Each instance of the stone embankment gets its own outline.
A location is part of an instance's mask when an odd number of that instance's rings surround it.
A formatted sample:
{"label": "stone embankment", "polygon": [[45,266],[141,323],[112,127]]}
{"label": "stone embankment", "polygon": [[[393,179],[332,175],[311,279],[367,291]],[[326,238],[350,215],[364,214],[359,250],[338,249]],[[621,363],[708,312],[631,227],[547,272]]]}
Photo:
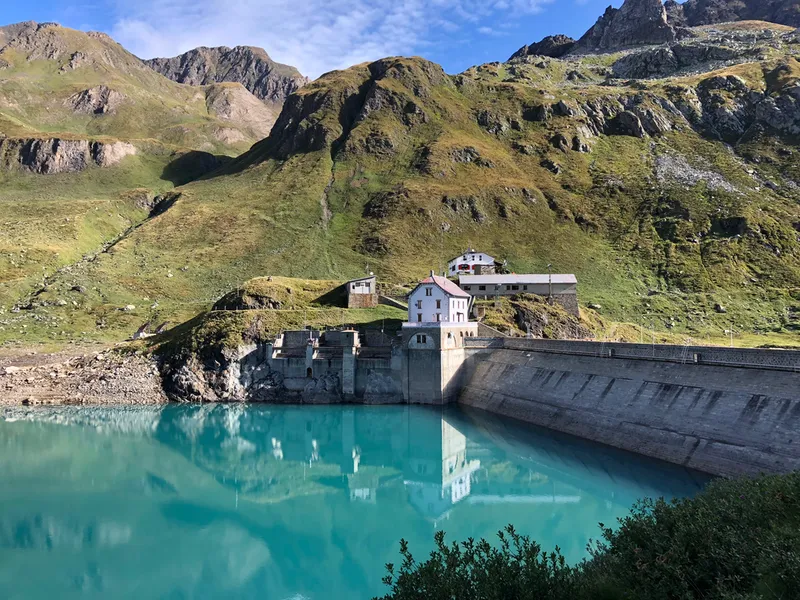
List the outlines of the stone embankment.
{"label": "stone embankment", "polygon": [[55,355],[31,360],[20,359],[3,360],[0,366],[0,405],[87,404],[154,404],[167,402],[157,364],[152,358],[143,355],[125,354],[113,351],[106,351],[74,356]]}

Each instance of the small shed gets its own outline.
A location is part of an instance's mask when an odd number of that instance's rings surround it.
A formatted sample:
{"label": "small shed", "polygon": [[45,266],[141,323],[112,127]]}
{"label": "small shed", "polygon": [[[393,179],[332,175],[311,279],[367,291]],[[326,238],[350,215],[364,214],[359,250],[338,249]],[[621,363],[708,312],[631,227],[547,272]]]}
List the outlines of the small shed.
{"label": "small shed", "polygon": [[347,295],[347,308],[370,308],[378,306],[377,279],[375,275],[371,275],[349,281],[345,284]]}

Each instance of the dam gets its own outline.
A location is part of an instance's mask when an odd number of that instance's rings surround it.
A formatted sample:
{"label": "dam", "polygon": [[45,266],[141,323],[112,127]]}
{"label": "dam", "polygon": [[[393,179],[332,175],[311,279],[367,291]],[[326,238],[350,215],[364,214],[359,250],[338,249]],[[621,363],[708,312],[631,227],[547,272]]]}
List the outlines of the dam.
{"label": "dam", "polygon": [[404,327],[399,337],[354,332],[286,332],[272,344],[242,349],[237,383],[248,400],[269,401],[274,394],[290,395],[295,403],[431,404],[436,405],[461,404],[716,475],[731,476],[792,471],[800,466],[800,352],[792,351],[482,337],[475,322]]}

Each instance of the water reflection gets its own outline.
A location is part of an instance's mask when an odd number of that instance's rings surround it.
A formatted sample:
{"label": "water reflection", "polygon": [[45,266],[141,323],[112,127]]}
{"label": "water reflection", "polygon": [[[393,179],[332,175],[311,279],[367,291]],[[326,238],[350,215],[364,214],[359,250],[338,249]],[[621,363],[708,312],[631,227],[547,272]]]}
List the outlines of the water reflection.
{"label": "water reflection", "polygon": [[[580,559],[599,522],[613,523],[640,496],[680,496],[695,493],[706,479],[694,473],[539,430],[479,412],[402,407],[261,407],[197,405],[138,410],[109,408],[29,410],[6,410],[0,425],[0,598],[86,597],[245,598],[367,598],[382,591],[383,563],[397,561],[397,541],[404,536],[422,556],[431,545],[432,532],[439,527],[455,538],[490,536],[510,521],[548,548],[559,545],[571,561]],[[46,560],[49,578],[36,577],[38,560]]]}

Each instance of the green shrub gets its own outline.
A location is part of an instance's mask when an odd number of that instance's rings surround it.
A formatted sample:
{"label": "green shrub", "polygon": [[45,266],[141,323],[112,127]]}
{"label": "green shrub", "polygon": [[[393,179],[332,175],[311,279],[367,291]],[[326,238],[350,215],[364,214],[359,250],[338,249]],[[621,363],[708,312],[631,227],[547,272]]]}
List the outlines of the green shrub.
{"label": "green shrub", "polygon": [[403,562],[398,572],[390,564],[384,581],[392,590],[383,600],[442,599],[474,600],[513,599],[574,600],[673,600],[696,599],[713,600],[800,599],[800,473],[780,476],[765,476],[752,480],[716,480],[695,498],[670,501],[641,500],[615,530],[600,523],[602,540],[589,545],[590,558],[573,567],[566,564],[557,547],[553,553],[543,552],[539,545],[509,527],[501,535],[498,548],[483,540],[446,545],[442,531],[436,534],[437,548],[426,562],[416,563],[405,542],[400,542]]}

